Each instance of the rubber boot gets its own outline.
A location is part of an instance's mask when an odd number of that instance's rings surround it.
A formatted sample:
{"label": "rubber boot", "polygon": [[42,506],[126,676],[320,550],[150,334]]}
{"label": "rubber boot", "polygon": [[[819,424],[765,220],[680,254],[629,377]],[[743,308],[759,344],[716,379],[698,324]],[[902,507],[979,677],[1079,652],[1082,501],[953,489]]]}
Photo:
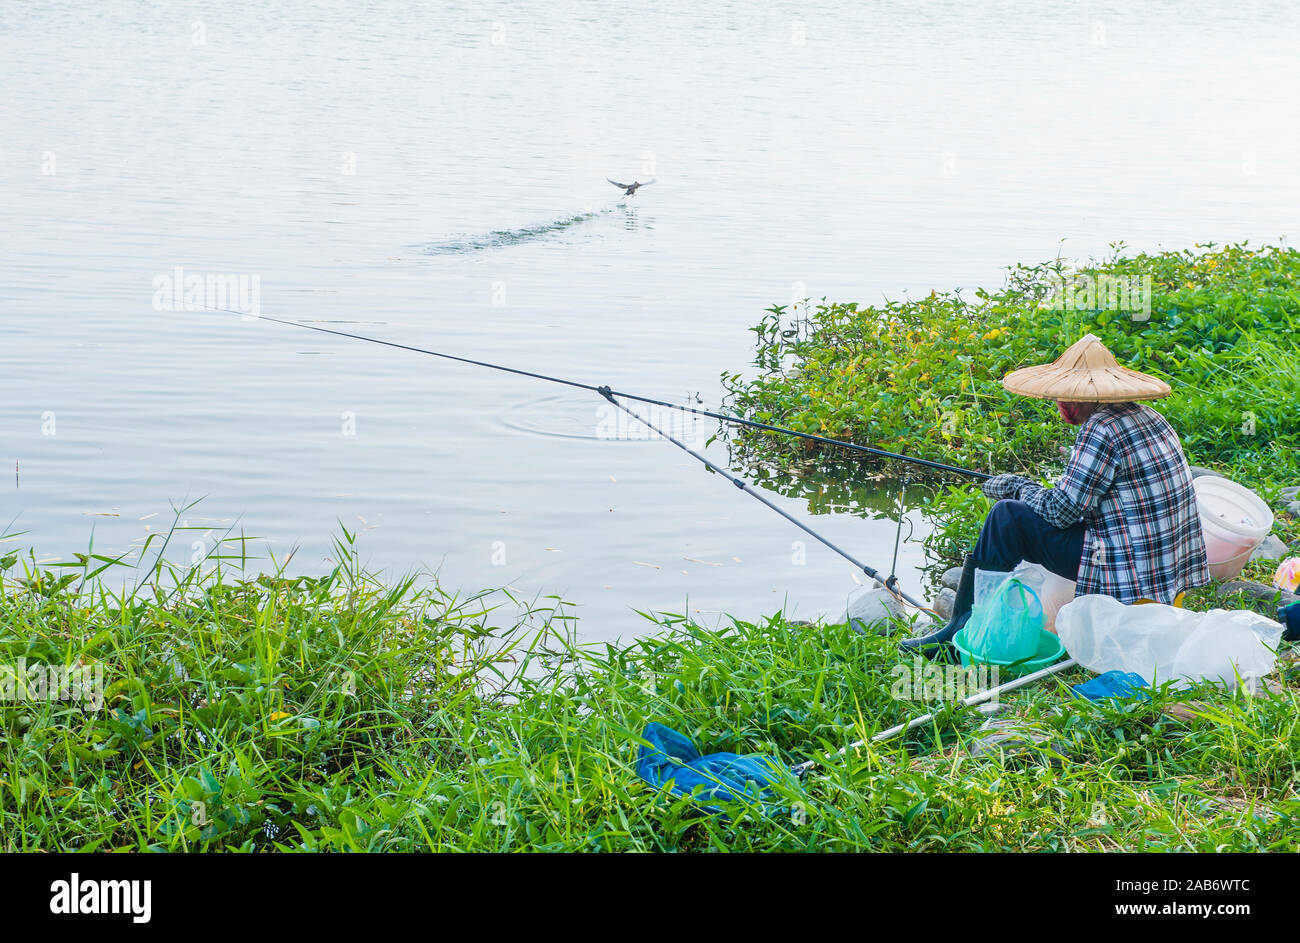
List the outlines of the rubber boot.
{"label": "rubber boot", "polygon": [[1277,621],[1284,625],[1283,641],[1292,642],[1300,641],[1300,602],[1295,602],[1279,609]]}
{"label": "rubber boot", "polygon": [[974,598],[974,584],[977,565],[973,555],[967,554],[964,560],[962,572],[957,590],[950,622],[944,627],[928,635],[904,640],[900,645],[900,652],[919,653],[933,660],[955,663],[957,654],[950,641],[966,624],[970,616]]}

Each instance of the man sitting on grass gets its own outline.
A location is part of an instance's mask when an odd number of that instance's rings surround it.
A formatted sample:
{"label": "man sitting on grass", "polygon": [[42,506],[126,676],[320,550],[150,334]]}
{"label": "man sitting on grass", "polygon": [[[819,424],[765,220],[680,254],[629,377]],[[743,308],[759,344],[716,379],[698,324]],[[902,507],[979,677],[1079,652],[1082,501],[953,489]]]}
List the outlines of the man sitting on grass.
{"label": "man sitting on grass", "polygon": [[953,655],[951,640],[968,621],[973,603],[975,570],[1008,571],[1028,560],[1077,583],[1076,595],[1099,593],[1130,603],[1143,599],[1172,605],[1184,590],[1209,583],[1207,558],[1191,473],[1176,432],[1158,412],[1136,401],[1162,398],[1172,391],[1163,380],[1122,367],[1096,336],[1089,334],[1067,349],[1056,362],[1016,370],[1002,380],[1009,392],[1056,401],[1061,419],[1080,428],[1065,473],[1054,488],[1045,488],[1020,475],[999,475],[984,482],[984,493],[997,500],[985,522],[973,553],[966,555],[950,624],[927,636],[905,640],[900,648],[946,659]]}

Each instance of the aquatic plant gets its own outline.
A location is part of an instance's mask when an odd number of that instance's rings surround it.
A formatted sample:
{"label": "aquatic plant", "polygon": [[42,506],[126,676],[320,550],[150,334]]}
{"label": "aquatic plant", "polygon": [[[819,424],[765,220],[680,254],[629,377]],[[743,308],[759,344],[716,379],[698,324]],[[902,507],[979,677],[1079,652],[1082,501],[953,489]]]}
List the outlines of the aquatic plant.
{"label": "aquatic plant", "polygon": [[[1099,334],[1122,363],[1169,380],[1175,395],[1152,404],[1178,429],[1190,461],[1219,470],[1263,493],[1300,480],[1300,352],[1293,341],[1300,322],[1300,252],[1286,247],[1218,246],[1208,244],[1184,251],[1126,255],[1123,245],[1114,246],[1110,259],[1070,269],[1061,260],[1009,267],[1005,286],[995,291],[941,293],[871,306],[840,302],[771,307],[756,327],[755,371],[723,374],[731,407],[748,418],[987,472],[1015,472],[1050,480],[1063,465],[1062,449],[1075,433],[1057,419],[1053,405],[1008,394],[1000,378],[1017,367],[1051,360],[1086,332]],[[971,544],[986,506],[974,486],[914,467],[860,459],[839,483],[819,477],[818,500],[834,508],[853,509],[867,475],[930,479],[937,490],[913,489],[937,529],[926,541],[939,566],[950,564]],[[747,430],[729,431],[734,460],[775,490],[795,490],[786,483],[844,456],[805,440]]]}

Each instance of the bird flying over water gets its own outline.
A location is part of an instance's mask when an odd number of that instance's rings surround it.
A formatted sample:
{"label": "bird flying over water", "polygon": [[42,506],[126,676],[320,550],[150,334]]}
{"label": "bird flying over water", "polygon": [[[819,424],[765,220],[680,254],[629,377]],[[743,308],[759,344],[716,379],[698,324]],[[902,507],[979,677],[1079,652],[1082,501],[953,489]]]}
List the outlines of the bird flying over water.
{"label": "bird flying over water", "polygon": [[625,195],[629,196],[633,196],[637,190],[641,187],[649,184],[655,182],[655,177],[642,183],[634,181],[632,184],[621,183],[606,177],[608,182],[616,186],[625,190]]}

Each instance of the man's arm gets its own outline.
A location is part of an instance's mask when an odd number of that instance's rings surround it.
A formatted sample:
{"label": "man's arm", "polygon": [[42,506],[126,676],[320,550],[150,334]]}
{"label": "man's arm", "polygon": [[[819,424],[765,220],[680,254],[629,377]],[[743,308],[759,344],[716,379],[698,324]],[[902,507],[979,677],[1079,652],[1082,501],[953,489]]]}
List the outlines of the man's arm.
{"label": "man's arm", "polygon": [[1001,475],[987,481],[983,486],[986,494],[995,499],[1010,498],[1024,501],[1047,522],[1062,529],[1072,526],[1085,518],[1110,488],[1114,481],[1116,457],[1112,444],[1099,425],[1094,425],[1077,442],[1063,476],[1055,488],[1045,488],[1022,476]]}

